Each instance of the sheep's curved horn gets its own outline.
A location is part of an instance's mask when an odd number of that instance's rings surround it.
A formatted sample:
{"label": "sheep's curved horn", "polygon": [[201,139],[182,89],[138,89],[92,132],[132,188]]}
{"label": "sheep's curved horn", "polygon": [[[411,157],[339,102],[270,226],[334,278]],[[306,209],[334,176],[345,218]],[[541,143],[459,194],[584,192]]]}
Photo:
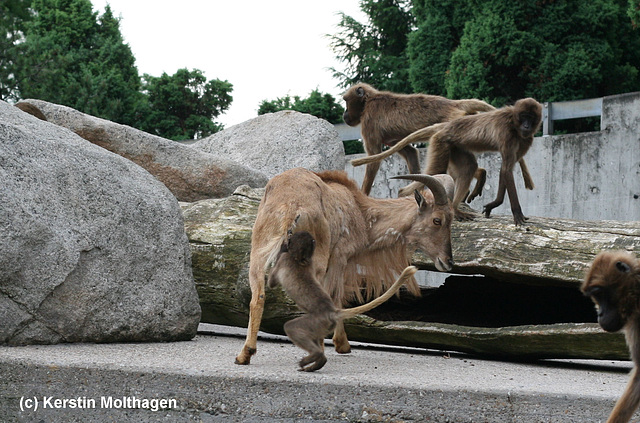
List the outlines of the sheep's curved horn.
{"label": "sheep's curved horn", "polygon": [[449,202],[446,190],[440,181],[432,176],[423,174],[409,174],[407,175],[402,175],[393,177],[390,179],[402,179],[415,181],[419,182],[423,184],[433,192],[434,200],[436,205],[445,205]]}

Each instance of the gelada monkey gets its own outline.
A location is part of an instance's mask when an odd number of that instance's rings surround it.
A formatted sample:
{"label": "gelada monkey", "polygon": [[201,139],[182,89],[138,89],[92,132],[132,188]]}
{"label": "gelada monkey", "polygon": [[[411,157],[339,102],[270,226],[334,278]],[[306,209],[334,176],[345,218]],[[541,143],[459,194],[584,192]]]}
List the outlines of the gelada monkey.
{"label": "gelada monkey", "polygon": [[340,320],[363,313],[387,301],[406,282],[410,279],[417,269],[412,266],[405,268],[399,278],[384,294],[370,302],[361,306],[347,309],[340,309],[335,306],[329,295],[315,278],[311,267],[312,257],[315,247],[315,240],[308,231],[294,232],[289,239],[284,241],[279,252],[275,265],[270,274],[268,281],[269,288],[281,284],[287,294],[305,314],[285,323],[284,329],[291,342],[310,353],[299,361],[300,370],[310,372],[321,369],[327,361],[324,351],[324,340],[327,335],[332,332],[336,324]]}
{"label": "gelada monkey", "polygon": [[[352,161],[355,166],[374,160],[380,160],[403,146],[413,142],[429,142],[425,173],[430,175],[448,172],[456,182],[454,198],[452,204],[459,220],[468,220],[473,218],[473,214],[459,210],[458,206],[467,197],[472,179],[482,170],[482,176],[468,201],[480,194],[485,177],[484,169],[479,169],[474,153],[493,151],[500,152],[502,159],[497,196],[494,201],[484,206],[484,214],[488,218],[492,210],[503,203],[505,194],[508,193],[515,224],[522,225],[526,219],[521,209],[513,176],[513,171],[516,161],[520,164],[527,189],[533,189],[533,182],[523,158],[532,144],[534,135],[538,130],[541,123],[542,105],[532,98],[520,99],[512,106],[508,106],[485,113],[464,116],[451,121],[437,124],[419,130],[399,142],[391,149],[381,154]],[[419,182],[415,182],[400,190],[400,195],[408,195],[422,186]]]}
{"label": "gelada monkey", "polygon": [[611,332],[624,331],[626,339],[634,365],[629,381],[622,396],[617,402],[606,423],[621,423],[629,421],[640,403],[640,375],[638,369],[640,362],[640,261],[631,253],[624,251],[609,251],[599,253],[594,260],[581,286],[581,291],[596,303],[598,322],[605,331]]}
{"label": "gelada monkey", "polygon": [[[475,99],[451,100],[441,96],[421,94],[399,94],[386,91],[379,91],[366,83],[359,83],[348,89],[343,96],[346,103],[346,110],[343,117],[344,121],[350,126],[356,126],[360,124],[365,149],[368,155],[374,155],[381,152],[384,145],[393,146],[400,140],[417,130],[433,124],[454,119],[469,114],[494,110],[494,107],[483,101]],[[420,173],[418,151],[412,146],[407,144],[397,151],[406,160],[410,175]],[[367,164],[361,190],[366,194],[369,194],[380,165],[379,161]]]}

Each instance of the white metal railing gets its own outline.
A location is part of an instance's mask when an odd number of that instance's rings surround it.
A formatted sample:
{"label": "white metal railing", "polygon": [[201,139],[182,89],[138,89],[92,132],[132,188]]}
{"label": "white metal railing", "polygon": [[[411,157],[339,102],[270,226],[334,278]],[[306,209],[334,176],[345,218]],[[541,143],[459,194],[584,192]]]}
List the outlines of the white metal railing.
{"label": "white metal railing", "polygon": [[553,121],[558,120],[598,116],[602,116],[602,108],[603,98],[595,98],[591,99],[579,100],[563,102],[547,102],[543,104],[543,136],[549,135],[553,135]]}

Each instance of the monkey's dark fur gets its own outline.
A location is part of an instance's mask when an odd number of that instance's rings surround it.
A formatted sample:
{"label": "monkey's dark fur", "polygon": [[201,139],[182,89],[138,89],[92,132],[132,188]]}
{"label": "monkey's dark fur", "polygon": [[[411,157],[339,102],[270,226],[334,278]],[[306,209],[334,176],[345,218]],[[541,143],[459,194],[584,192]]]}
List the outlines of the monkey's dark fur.
{"label": "monkey's dark fur", "polygon": [[340,309],[335,306],[329,295],[321,286],[314,276],[311,259],[315,248],[315,240],[308,231],[294,232],[289,239],[282,244],[274,267],[269,275],[268,286],[273,287],[280,283],[286,292],[306,314],[286,322],[284,326],[285,332],[294,344],[310,353],[299,362],[300,370],[310,372],[318,370],[324,366],[327,360],[324,351],[324,338],[332,331],[339,320],[365,312],[381,304],[388,299],[416,272],[416,268],[412,266],[405,268],[400,277],[383,295],[364,305],[348,309]]}
{"label": "monkey's dark fur", "polygon": [[598,322],[605,331],[611,332],[624,331],[626,339],[634,365],[629,381],[623,394],[616,404],[606,423],[625,423],[629,421],[640,403],[640,373],[638,369],[640,362],[640,260],[630,253],[625,251],[600,252],[594,260],[581,287],[581,291],[592,299],[597,306]]}

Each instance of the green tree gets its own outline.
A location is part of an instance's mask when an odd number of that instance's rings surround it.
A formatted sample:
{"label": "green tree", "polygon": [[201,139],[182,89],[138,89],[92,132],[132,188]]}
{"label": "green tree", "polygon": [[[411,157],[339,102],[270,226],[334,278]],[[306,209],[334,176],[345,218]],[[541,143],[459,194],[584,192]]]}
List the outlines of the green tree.
{"label": "green tree", "polygon": [[535,4],[527,2],[505,2],[489,1],[466,25],[458,47],[452,54],[449,71],[445,76],[446,95],[453,98],[473,97],[485,99],[499,106],[523,97],[527,91],[528,73],[539,54],[542,40],[535,37],[529,30],[530,23],[524,20],[534,20]]}
{"label": "green tree", "polygon": [[20,42],[24,35],[24,26],[31,16],[29,12],[29,5],[32,0],[3,0],[0,4],[0,34],[5,34],[5,36],[0,36],[0,99],[5,101],[18,99],[17,82],[15,78],[16,70],[16,62],[20,56],[21,47]]}
{"label": "green tree", "polygon": [[534,27],[531,31],[538,38],[544,40],[541,50],[540,62],[536,68],[532,70],[528,93],[545,101],[552,101],[596,97],[640,90],[640,31],[634,30],[627,12],[628,3],[623,0],[575,1],[564,4],[550,4],[539,11],[538,23],[552,33],[544,35],[543,28]]}
{"label": "green tree", "polygon": [[140,80],[133,55],[128,45],[124,44],[118,22],[108,5],[102,17],[93,11],[90,0],[34,0],[30,3],[35,16],[25,26],[25,37],[16,73],[21,98],[37,98],[68,106],[86,113],[117,122],[135,125],[140,104],[144,101],[140,89]]}
{"label": "green tree", "polygon": [[541,101],[554,101],[596,97],[640,89],[640,31],[635,30],[629,17],[634,15],[633,0],[570,0],[543,2],[507,2],[499,0],[475,0],[464,2],[457,0],[414,0],[417,29],[409,36],[408,55],[411,61],[409,73],[414,90],[446,95],[452,98],[479,97],[499,106],[525,96],[532,96]]}
{"label": "green tree", "polygon": [[299,96],[292,97],[288,95],[284,97],[279,97],[274,100],[263,100],[260,104],[257,113],[259,115],[270,113],[274,113],[279,111],[288,110],[294,110],[294,106],[296,102],[300,100]]}
{"label": "green tree", "polygon": [[170,76],[165,73],[159,77],[155,77],[145,74],[143,88],[148,97],[148,113],[146,119],[141,125],[143,130],[169,139],[180,140],[205,137],[222,129],[222,125],[211,120],[217,117],[230,106],[232,99],[231,93],[233,89],[232,83],[216,79],[208,81],[201,70],[179,69],[174,75]]}
{"label": "green tree", "polygon": [[[300,112],[309,114],[324,119],[333,124],[343,123],[343,118],[344,108],[336,102],[335,98],[331,95],[322,93],[317,89],[310,93],[309,97],[303,99],[298,96],[292,97],[288,95],[271,101],[263,100],[260,105],[258,111],[258,115],[286,110],[294,110]],[[346,154],[353,154],[365,152],[361,142],[358,140],[343,141]]]}
{"label": "green tree", "polygon": [[408,37],[407,54],[410,62],[409,75],[413,91],[446,96],[445,77],[450,67],[452,53],[459,46],[465,24],[473,15],[473,9],[470,5],[468,0],[413,0],[413,10],[418,26]]}
{"label": "green tree", "polygon": [[303,99],[298,96],[292,97],[288,95],[271,101],[263,100],[260,105],[258,111],[258,116],[267,113],[272,113],[283,110],[294,110],[302,113],[306,113],[326,120],[333,124],[342,122],[342,116],[344,112],[344,108],[336,102],[335,98],[330,94],[323,94],[317,88],[310,93],[309,97]]}
{"label": "green tree", "polygon": [[369,23],[361,23],[348,15],[342,14],[338,27],[340,31],[336,34],[330,36],[331,46],[338,60],[345,64],[345,71],[340,71],[332,68],[334,77],[340,81],[339,85],[344,88],[361,81],[369,83],[377,88],[399,92],[409,92],[411,88],[408,76],[408,60],[406,54],[407,36],[411,31],[413,23],[413,17],[411,13],[408,0],[360,0],[360,7],[368,17]]}
{"label": "green tree", "polygon": [[636,0],[627,0],[629,1],[629,5],[627,13],[630,18],[631,18],[634,28],[637,28],[640,24],[640,1]]}

